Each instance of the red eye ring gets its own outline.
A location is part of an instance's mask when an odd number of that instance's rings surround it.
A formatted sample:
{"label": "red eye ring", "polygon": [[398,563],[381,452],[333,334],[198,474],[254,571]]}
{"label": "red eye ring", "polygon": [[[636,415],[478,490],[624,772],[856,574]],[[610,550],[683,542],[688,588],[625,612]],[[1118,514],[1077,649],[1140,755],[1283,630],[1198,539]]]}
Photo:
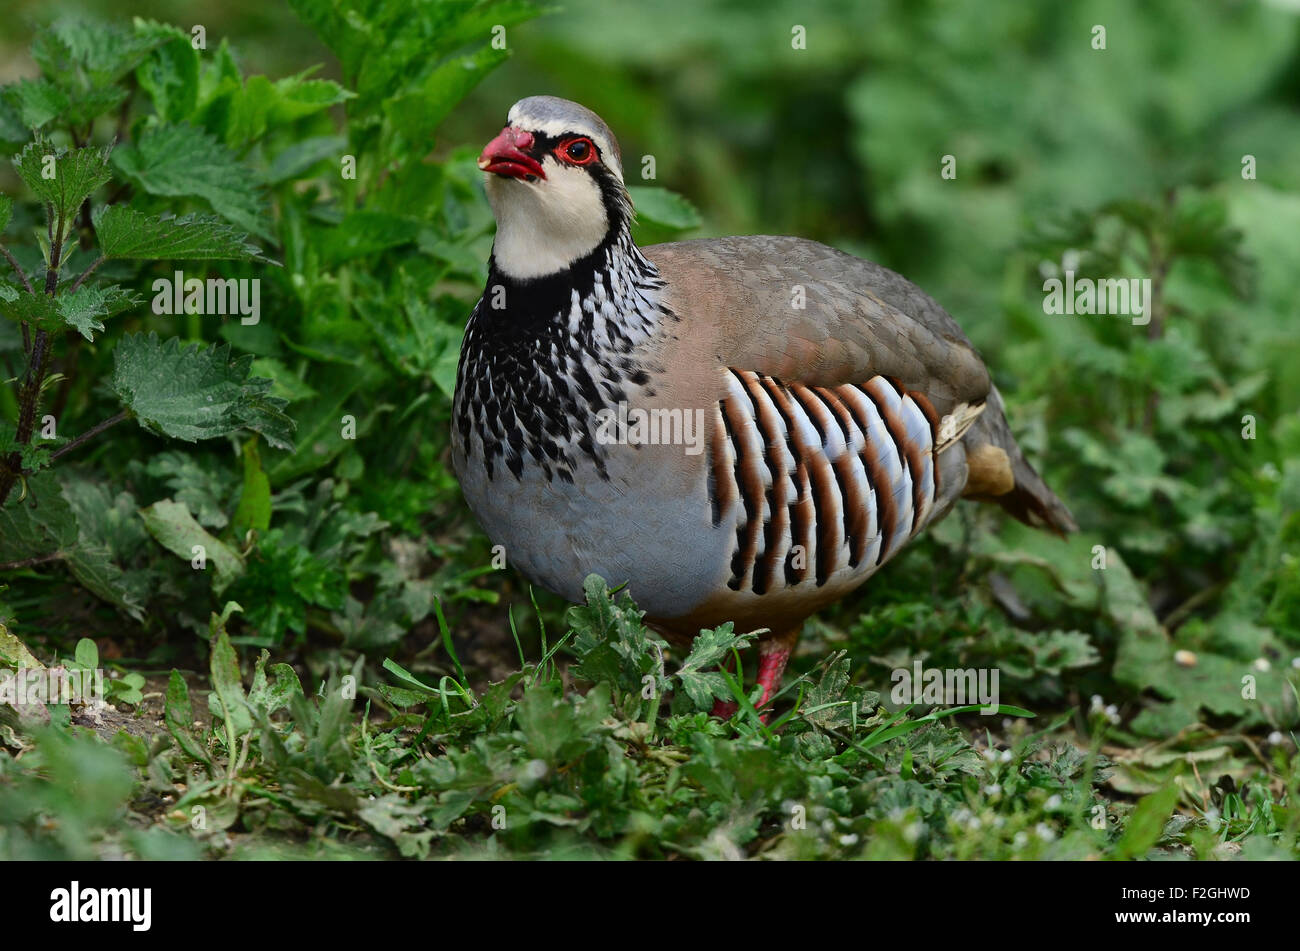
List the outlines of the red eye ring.
{"label": "red eye ring", "polygon": [[561,161],[571,165],[584,166],[593,163],[597,157],[597,151],[595,145],[589,138],[580,136],[563,140],[555,149],[555,154]]}

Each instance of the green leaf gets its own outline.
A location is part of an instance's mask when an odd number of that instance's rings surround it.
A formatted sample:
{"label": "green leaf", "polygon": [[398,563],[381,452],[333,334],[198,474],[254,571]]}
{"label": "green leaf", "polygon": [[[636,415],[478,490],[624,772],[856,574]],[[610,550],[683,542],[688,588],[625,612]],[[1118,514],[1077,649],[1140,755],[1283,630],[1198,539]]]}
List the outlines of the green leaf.
{"label": "green leaf", "polygon": [[257,436],[245,441],[243,448],[243,485],[237,509],[233,517],[233,526],[237,537],[242,537],[250,529],[263,533],[269,527],[271,514],[271,500],[269,480],[261,465],[257,444]]}
{"label": "green leaf", "polygon": [[107,86],[135,68],[151,50],[167,41],[168,35],[155,30],[128,29],[115,22],[73,17],[66,17],[40,30],[32,44],[31,55],[45,75],[66,86],[82,79],[92,87]]}
{"label": "green leaf", "polygon": [[57,556],[88,590],[138,619],[144,616],[137,595],[126,582],[121,569],[111,561],[107,549],[83,532],[63,488],[51,472],[40,472],[26,479],[27,497],[19,502],[15,494],[0,512],[0,561],[17,561],[35,557]]}
{"label": "green leaf", "polygon": [[0,621],[0,666],[17,669],[24,668],[40,669],[44,667],[28,649],[19,638],[14,635],[2,621]]}
{"label": "green leaf", "polygon": [[153,52],[136,70],[136,78],[141,88],[152,101],[156,112],[163,122],[173,124],[191,119],[197,109],[199,90],[200,55],[193,45],[190,36],[177,29],[137,20],[137,30],[149,27],[174,31],[172,38]]}
{"label": "green leaf", "polygon": [[7,562],[57,554],[63,558],[76,546],[78,539],[77,527],[72,509],[62,495],[58,482],[51,473],[41,472],[27,479],[27,497],[21,500],[15,492],[0,511],[0,561]]}
{"label": "green leaf", "polygon": [[319,231],[316,246],[322,264],[331,267],[355,258],[385,250],[415,241],[424,226],[421,222],[403,216],[380,211],[360,210],[348,214],[337,226]]}
{"label": "green leaf", "polygon": [[81,638],[76,645],[74,656],[76,663],[85,668],[93,669],[98,667],[99,657],[98,649],[94,641],[89,638]]}
{"label": "green leaf", "polygon": [[55,300],[58,314],[67,325],[75,329],[88,341],[93,341],[93,332],[105,330],[102,320],[140,304],[139,298],[116,285],[105,287],[85,285],[73,292],[61,295]]}
{"label": "green leaf", "polygon": [[154,126],[146,130],[135,143],[122,146],[113,155],[113,164],[128,180],[149,194],[168,197],[197,197],[208,201],[216,212],[245,230],[268,240],[273,237],[262,199],[254,185],[255,174],[240,162],[228,148],[204,130],[188,125]]}
{"label": "green leaf", "polygon": [[250,242],[247,235],[217,217],[193,215],[178,218],[170,215],[151,216],[122,205],[100,206],[92,215],[102,254],[109,259],[125,258],[144,260],[267,260],[260,248]]}
{"label": "green leaf", "polygon": [[183,346],[177,337],[161,342],[155,333],[123,336],[114,353],[114,369],[111,384],[117,395],[145,428],[157,433],[192,442],[227,435],[242,428],[260,432],[273,447],[291,450],[294,423],[282,411],[286,401],[267,395],[273,381],[248,377],[253,355],[234,357],[228,345]]}
{"label": "green leaf", "polygon": [[273,82],[261,75],[250,76],[241,83],[237,76],[223,81],[222,88],[212,96],[205,107],[205,118],[215,112],[222,114],[225,130],[224,140],[232,148],[243,148],[262,137],[272,126],[288,124],[352,98],[353,94],[331,80],[313,80],[307,78],[314,69]]}
{"label": "green leaf", "polygon": [[195,738],[191,731],[194,718],[187,684],[179,671],[172,669],[165,698],[164,718],[168,731],[184,753],[196,762],[211,766],[211,761],[205,749]]}
{"label": "green leaf", "polygon": [[[229,736],[238,737],[252,729],[252,721],[245,697],[237,655],[226,630],[225,618],[213,613],[211,624],[213,635],[210,645],[210,675],[215,694],[219,700]],[[232,748],[227,753],[233,758],[236,751]]]}
{"label": "green leaf", "polygon": [[330,135],[311,137],[291,145],[275,156],[265,176],[266,183],[272,185],[291,180],[303,175],[319,162],[331,160],[337,163],[339,157],[347,151],[348,143],[347,137]]}
{"label": "green leaf", "polygon": [[388,100],[384,104],[384,112],[394,128],[410,142],[429,143],[436,129],[452,110],[475,86],[508,57],[508,51],[484,47],[468,56],[451,59],[435,68],[414,91]]}
{"label": "green leaf", "polygon": [[14,159],[15,170],[37,200],[54,206],[56,216],[67,224],[71,222],[83,200],[112,178],[109,166],[111,147],[69,149],[56,147],[42,139],[27,145]]}
{"label": "green leaf", "polygon": [[716,699],[726,699],[730,696],[725,680],[718,671],[710,669],[714,667],[734,649],[744,648],[753,638],[752,634],[738,635],[734,633],[732,622],[727,622],[714,629],[702,630],[693,640],[691,650],[674,676],[698,709],[704,709]]}
{"label": "green leaf", "polygon": [[267,679],[267,663],[269,659],[269,652],[264,649],[256,663],[252,685],[248,692],[248,702],[262,714],[269,715],[280,709],[288,707],[295,696],[302,696],[303,692],[299,678],[293,668],[284,662],[270,666],[270,673],[273,679]]}
{"label": "green leaf", "polygon": [[14,111],[25,130],[39,130],[58,117],[71,105],[69,94],[45,78],[20,80],[0,89],[0,98]]}
{"label": "green leaf", "polygon": [[667,228],[677,230],[687,230],[699,227],[701,223],[700,214],[691,202],[681,195],[666,189],[657,187],[632,186],[627,189],[633,200],[637,218],[646,220]]}
{"label": "green leaf", "polygon": [[1115,847],[1112,857],[1118,860],[1138,859],[1144,856],[1158,841],[1178,801],[1179,789],[1175,783],[1142,798],[1134,809],[1124,833]]}
{"label": "green leaf", "polygon": [[204,559],[211,562],[215,572],[214,590],[219,593],[244,571],[244,561],[237,551],[206,531],[194,518],[185,504],[167,498],[140,510],[140,516],[149,532],[163,547],[187,561],[196,558],[195,546],[202,546]]}
{"label": "green leaf", "polygon": [[0,234],[6,228],[11,217],[13,204],[13,200],[9,197],[4,195],[0,195]]}

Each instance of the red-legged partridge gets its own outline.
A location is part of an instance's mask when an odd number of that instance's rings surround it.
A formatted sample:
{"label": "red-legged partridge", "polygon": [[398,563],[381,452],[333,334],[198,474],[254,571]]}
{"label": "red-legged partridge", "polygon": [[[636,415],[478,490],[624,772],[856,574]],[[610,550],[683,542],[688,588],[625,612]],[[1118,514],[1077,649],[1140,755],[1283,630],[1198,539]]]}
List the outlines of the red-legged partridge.
{"label": "red-legged partridge", "polygon": [[979,355],[948,312],[914,285],[888,269],[804,239],[762,236],[698,240],[638,248],[630,236],[631,207],[615,137],[599,117],[575,102],[534,96],[513,105],[506,126],[479,159],[497,226],[486,290],[466,326],[454,403],[453,462],[468,504],[487,532],[524,576],[570,600],[581,601],[587,574],[623,583],[657,629],[678,642],[729,619],[741,630],[770,629],[760,642],[760,707],[777,688],[804,618],[854,589],[962,496],[994,500],[1022,521],[1061,532],[1075,528],[1069,512],[1025,460],[1009,430],[1000,398]]}

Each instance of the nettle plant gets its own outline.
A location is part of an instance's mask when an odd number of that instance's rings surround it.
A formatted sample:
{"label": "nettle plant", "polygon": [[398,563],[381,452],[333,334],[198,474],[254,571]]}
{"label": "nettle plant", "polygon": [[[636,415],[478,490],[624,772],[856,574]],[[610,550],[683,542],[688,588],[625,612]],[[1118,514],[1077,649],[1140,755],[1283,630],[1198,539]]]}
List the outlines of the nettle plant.
{"label": "nettle plant", "polygon": [[[291,6],[337,56],[341,83],[304,73],[279,79],[244,74],[225,40],[152,22],[59,22],[39,32],[31,51],[41,75],[0,87],[0,146],[15,157],[12,180],[0,168],[0,245],[0,450],[0,620],[18,619],[75,641],[88,633],[89,611],[107,626],[121,621],[67,586],[66,576],[152,633],[180,626],[206,638],[208,615],[232,600],[243,606],[235,636],[269,646],[319,630],[344,647],[378,653],[433,619],[436,604],[494,600],[486,542],[462,516],[458,487],[443,462],[458,349],[466,316],[483,286],[493,227],[472,145],[432,154],[444,120],[477,83],[507,58],[513,27],[540,12],[528,2],[360,2],[341,12],[331,0],[291,0]],[[638,189],[642,235],[669,236],[699,222],[686,201],[660,189]],[[227,301],[226,315],[209,313],[213,296]]]}
{"label": "nettle plant", "polygon": [[[100,265],[117,260],[266,260],[245,234],[214,216],[150,215],[120,204],[93,205],[91,195],[111,180],[110,147],[59,148],[41,137],[13,158],[15,171],[44,210],[45,226],[40,244],[44,272],[30,275],[8,249],[0,245],[18,283],[0,283],[0,312],[20,328],[24,368],[9,382],[16,387],[17,425],[0,431],[0,507],[21,486],[19,502],[29,497],[33,477],[50,468],[56,459],[120,422],[131,418],[154,433],[189,441],[225,436],[244,428],[261,433],[271,446],[291,449],[293,424],[282,411],[287,401],[268,395],[272,380],[249,376],[252,357],[235,358],[227,346],[184,346],[177,336],[163,341],[155,333],[127,335],[116,344],[110,387],[124,409],[72,438],[58,434],[58,416],[42,412],[51,390],[76,382],[69,372],[50,372],[57,361],[67,365],[66,351],[74,347],[74,334],[92,345],[105,329],[104,321],[142,304],[135,292],[94,275]],[[228,289],[227,281],[189,279],[183,298],[197,314],[209,288]],[[97,255],[78,270],[65,265],[81,243],[83,226]],[[0,196],[0,234],[12,215],[13,200]],[[170,296],[159,278],[155,301]]]}

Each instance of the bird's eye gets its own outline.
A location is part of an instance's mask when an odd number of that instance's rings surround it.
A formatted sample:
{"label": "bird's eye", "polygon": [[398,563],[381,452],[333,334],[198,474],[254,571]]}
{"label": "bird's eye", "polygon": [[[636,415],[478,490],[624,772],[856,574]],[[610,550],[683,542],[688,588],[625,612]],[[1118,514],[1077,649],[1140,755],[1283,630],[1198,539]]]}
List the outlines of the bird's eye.
{"label": "bird's eye", "polygon": [[578,138],[567,143],[563,149],[564,154],[570,161],[581,164],[587,162],[593,158],[595,153],[592,143],[584,138]]}

